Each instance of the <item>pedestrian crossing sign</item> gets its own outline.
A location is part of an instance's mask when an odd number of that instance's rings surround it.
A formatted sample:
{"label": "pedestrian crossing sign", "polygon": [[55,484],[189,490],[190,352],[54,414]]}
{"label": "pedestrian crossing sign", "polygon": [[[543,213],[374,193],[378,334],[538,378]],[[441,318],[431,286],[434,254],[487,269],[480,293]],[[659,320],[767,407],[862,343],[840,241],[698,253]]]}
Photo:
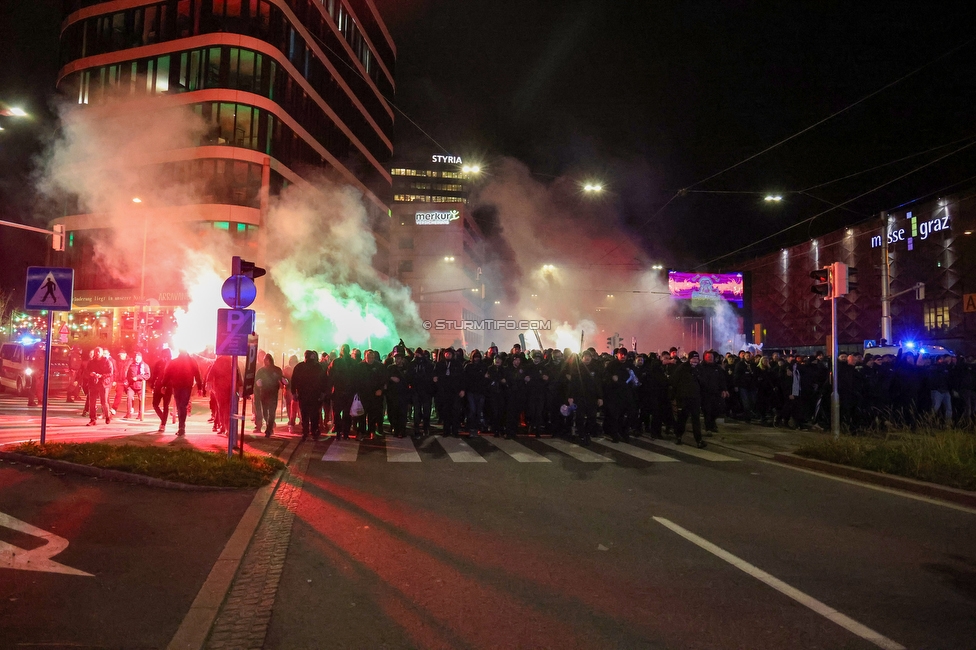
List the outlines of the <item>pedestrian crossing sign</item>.
{"label": "pedestrian crossing sign", "polygon": [[74,271],[70,268],[44,267],[33,267],[28,267],[26,283],[25,300],[25,310],[31,311],[38,310],[63,311],[70,311],[73,295],[73,283]]}

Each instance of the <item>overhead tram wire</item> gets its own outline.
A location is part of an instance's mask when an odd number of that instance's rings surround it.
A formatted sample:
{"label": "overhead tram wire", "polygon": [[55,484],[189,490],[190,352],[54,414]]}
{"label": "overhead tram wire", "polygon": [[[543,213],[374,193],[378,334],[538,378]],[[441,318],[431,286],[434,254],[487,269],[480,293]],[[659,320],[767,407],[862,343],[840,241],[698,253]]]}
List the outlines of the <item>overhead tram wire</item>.
{"label": "overhead tram wire", "polygon": [[808,218],[793,224],[772,234],[752,242],[740,248],[712,259],[697,266],[696,270],[710,265],[717,261],[721,260],[751,248],[758,244],[762,243],[812,221],[821,216],[846,205],[930,166],[957,153],[976,145],[975,140],[931,161],[915,168],[897,177],[883,183],[875,187]]}
{"label": "overhead tram wire", "polygon": [[[720,176],[781,146],[812,130],[836,117],[841,115],[871,98],[915,75],[919,72],[975,42],[975,36],[925,63],[893,81],[820,120],[740,161],[721,170],[678,191],[661,207],[635,229],[640,232],[646,226],[679,196],[687,195],[695,187]],[[611,253],[620,248],[619,244],[609,250],[596,260],[598,262]]]}

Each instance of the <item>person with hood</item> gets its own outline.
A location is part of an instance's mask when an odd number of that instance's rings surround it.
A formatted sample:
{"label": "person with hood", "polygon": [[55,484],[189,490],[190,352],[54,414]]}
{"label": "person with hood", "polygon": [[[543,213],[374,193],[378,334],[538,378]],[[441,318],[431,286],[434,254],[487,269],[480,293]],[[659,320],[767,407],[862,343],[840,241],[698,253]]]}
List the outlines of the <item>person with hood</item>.
{"label": "person with hood", "polygon": [[[332,389],[332,414],[337,438],[349,438],[352,422],[350,411],[356,391],[357,373],[357,362],[351,355],[350,346],[344,343],[340,349],[340,355],[329,364],[328,379]],[[303,422],[303,432],[307,430]]]}
{"label": "person with hood", "polygon": [[532,380],[532,376],[523,365],[523,357],[520,351],[511,355],[511,365],[506,369],[505,378],[508,389],[505,418],[505,437],[510,440],[518,435],[522,415],[525,409],[529,389],[528,385]]}
{"label": "person with hood", "polygon": [[487,430],[484,411],[487,389],[487,382],[485,376],[487,369],[487,365],[482,359],[482,353],[476,349],[471,352],[470,360],[465,365],[463,371],[463,387],[466,393],[468,404],[468,428],[471,436],[477,436],[478,432]]}
{"label": "person with hood", "polygon": [[725,401],[728,397],[727,386],[727,374],[717,362],[717,353],[710,350],[705,352],[704,362],[699,368],[699,380],[701,388],[702,405],[705,423],[705,431],[711,433],[717,433],[717,417],[723,414]]}
{"label": "person with hood", "polygon": [[576,406],[576,423],[578,435],[583,446],[588,446],[592,438],[597,432],[597,409],[603,406],[602,391],[602,378],[592,349],[587,349],[582,356],[582,362],[572,364],[567,403],[570,408]]}
{"label": "person with hood", "polygon": [[445,437],[459,437],[461,399],[466,395],[463,382],[464,376],[463,366],[455,357],[455,351],[451,348],[446,348],[442,354],[442,359],[435,368],[433,379],[437,386],[442,417]]}
{"label": "person with hood", "polygon": [[365,423],[364,438],[370,439],[377,435],[383,436],[383,418],[384,396],[388,382],[386,369],[380,362],[378,352],[368,348],[365,352],[365,359],[362,365],[362,385],[359,393],[364,410]]}
{"label": "person with hood", "polygon": [[111,424],[111,415],[109,399],[109,392],[115,376],[115,368],[108,349],[95,348],[93,360],[87,365],[87,371],[89,378],[88,408],[90,420],[87,426],[95,426],[97,422],[97,412],[96,408],[99,402],[102,408],[102,413],[106,424]]}
{"label": "person with hood", "polygon": [[[306,441],[310,433],[316,442],[320,436],[320,430],[321,408],[324,390],[323,373],[317,352],[313,350],[306,350],[304,354],[304,360],[295,366],[292,377],[291,388],[293,399],[297,400],[301,416],[302,428],[302,440]],[[348,346],[343,346],[344,350],[348,353]]]}
{"label": "person with hood", "polygon": [[427,357],[423,348],[418,347],[414,352],[414,357],[406,369],[409,391],[413,399],[414,415],[414,437],[430,435],[430,422],[433,391],[435,386],[433,382],[434,369],[432,363]]}
{"label": "person with hood", "polygon": [[687,419],[691,419],[693,436],[699,449],[708,446],[702,438],[701,419],[701,413],[702,399],[699,370],[700,356],[695,350],[688,353],[688,361],[679,363],[672,374],[671,380],[674,390],[674,395],[679,409],[675,429],[676,443],[681,445]]}
{"label": "person with hood", "polygon": [[179,356],[168,364],[163,380],[164,384],[171,389],[176,408],[178,420],[178,430],[176,436],[181,437],[185,436],[185,430],[187,414],[194,383],[199,387],[203,387],[203,381],[200,376],[199,367],[187,351],[181,350]]}
{"label": "person with hood", "polygon": [[265,437],[273,436],[278,407],[278,395],[283,382],[283,371],[275,365],[273,355],[265,353],[262,367],[255,373],[255,390],[254,394],[255,402],[261,404],[260,417],[256,414],[256,424],[259,431],[263,419],[265,423]]}

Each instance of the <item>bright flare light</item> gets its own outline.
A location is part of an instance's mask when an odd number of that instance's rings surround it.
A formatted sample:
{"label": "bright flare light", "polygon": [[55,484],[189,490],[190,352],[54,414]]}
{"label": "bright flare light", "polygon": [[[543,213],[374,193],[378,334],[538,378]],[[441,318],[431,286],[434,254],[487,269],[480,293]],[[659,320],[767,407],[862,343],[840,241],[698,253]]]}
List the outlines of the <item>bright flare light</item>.
{"label": "bright flare light", "polygon": [[177,351],[182,350],[193,353],[199,353],[215,345],[217,322],[217,309],[226,307],[221,298],[221,289],[224,280],[213,267],[209,259],[202,256],[196,260],[192,254],[184,271],[184,281],[188,287],[189,302],[187,310],[177,309],[174,314],[177,326],[171,341],[171,348]]}
{"label": "bright flare light", "polygon": [[19,117],[24,117],[28,115],[23,109],[16,107],[9,109],[9,115]]}
{"label": "bright flare light", "polygon": [[769,195],[765,196],[764,201],[769,202],[781,202],[783,197],[780,195]]}
{"label": "bright flare light", "polygon": [[137,204],[142,203],[142,200],[140,198],[136,197],[135,196],[132,200],[132,202]]}

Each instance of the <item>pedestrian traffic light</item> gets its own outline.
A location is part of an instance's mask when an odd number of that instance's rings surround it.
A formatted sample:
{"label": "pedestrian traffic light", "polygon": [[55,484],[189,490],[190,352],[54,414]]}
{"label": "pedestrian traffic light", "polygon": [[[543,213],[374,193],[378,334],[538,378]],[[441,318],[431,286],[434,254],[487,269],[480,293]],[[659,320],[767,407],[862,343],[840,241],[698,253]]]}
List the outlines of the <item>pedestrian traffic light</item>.
{"label": "pedestrian traffic light", "polygon": [[52,250],[64,252],[65,248],[65,225],[61,224],[56,224],[53,227]]}
{"label": "pedestrian traffic light", "polygon": [[232,260],[232,275],[243,275],[253,280],[265,275],[267,271],[263,268],[257,267],[254,262],[247,261],[235,255]]}
{"label": "pedestrian traffic light", "polygon": [[830,287],[830,270],[828,266],[824,268],[810,272],[810,277],[815,280],[815,284],[811,287],[811,291],[816,294],[824,297],[824,301],[831,298]]}

